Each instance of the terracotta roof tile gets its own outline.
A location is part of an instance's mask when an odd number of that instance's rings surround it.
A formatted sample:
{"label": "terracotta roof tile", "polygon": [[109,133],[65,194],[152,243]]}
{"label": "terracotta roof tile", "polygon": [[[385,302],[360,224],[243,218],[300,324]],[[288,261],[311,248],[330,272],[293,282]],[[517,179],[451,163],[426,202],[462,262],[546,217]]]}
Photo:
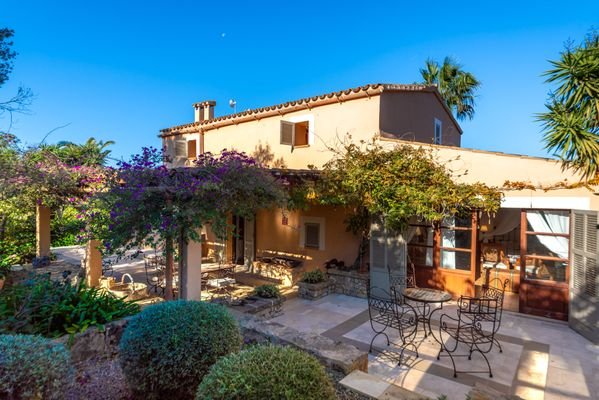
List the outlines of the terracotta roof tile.
{"label": "terracotta roof tile", "polygon": [[[265,107],[252,109],[232,114],[225,115],[202,121],[179,125],[160,130],[161,136],[167,136],[190,132],[197,128],[201,129],[205,127],[209,130],[211,125],[229,120],[234,120],[250,116],[258,117],[260,115],[271,111],[280,110],[296,106],[306,105],[308,106],[319,101],[336,97],[338,98],[356,93],[365,92],[373,92],[372,95],[378,95],[384,91],[412,91],[433,92],[438,96],[450,115],[453,113],[446,107],[444,102],[441,98],[436,86],[432,85],[412,84],[392,84],[376,83],[324,94],[309,97]],[[341,98],[340,101],[345,100]]]}

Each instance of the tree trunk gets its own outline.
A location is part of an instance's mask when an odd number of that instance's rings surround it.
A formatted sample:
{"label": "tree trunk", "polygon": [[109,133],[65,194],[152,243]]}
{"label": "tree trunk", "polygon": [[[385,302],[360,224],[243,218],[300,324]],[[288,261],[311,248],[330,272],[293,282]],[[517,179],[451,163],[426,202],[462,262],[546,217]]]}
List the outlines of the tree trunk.
{"label": "tree trunk", "polygon": [[166,242],[166,255],[165,278],[166,283],[165,292],[165,300],[173,300],[173,268],[174,264],[173,251],[173,241],[172,237],[167,237]]}

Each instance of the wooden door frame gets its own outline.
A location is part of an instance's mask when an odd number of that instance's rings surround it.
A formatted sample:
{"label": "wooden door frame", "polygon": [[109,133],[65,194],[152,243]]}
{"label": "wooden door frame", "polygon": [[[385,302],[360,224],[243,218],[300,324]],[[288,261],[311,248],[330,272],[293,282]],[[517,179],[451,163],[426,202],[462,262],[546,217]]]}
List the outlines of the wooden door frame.
{"label": "wooden door frame", "polygon": [[[441,224],[434,227],[433,254],[433,280],[436,287],[440,289],[455,293],[454,297],[458,297],[461,295],[475,295],[475,290],[476,272],[478,267],[478,260],[479,249],[478,242],[478,236],[479,210],[474,210],[471,214],[471,221],[470,230],[471,234],[470,257],[470,270],[446,269],[442,268],[441,263]],[[456,277],[460,280],[460,276],[466,281],[463,286],[464,290],[455,290],[455,288],[449,287],[443,282],[444,275]]]}
{"label": "wooden door frame", "polygon": [[[569,241],[571,240],[572,218],[572,211],[563,209],[547,209],[533,208],[525,209],[521,209],[520,232],[520,276],[519,299],[519,311],[522,313],[543,316],[556,319],[567,320],[568,316],[569,289],[571,262],[571,247],[569,244],[565,277],[565,281],[561,282],[533,279],[526,279],[526,257],[528,252],[527,245],[528,229],[527,212],[532,211],[567,211],[569,219],[568,234],[551,234],[555,236],[567,237]],[[537,291],[545,290],[547,292],[561,293],[566,303],[563,307],[565,312],[538,309],[527,306],[527,301],[528,291],[535,290],[535,286]],[[552,257],[542,257],[545,259],[552,259]]]}

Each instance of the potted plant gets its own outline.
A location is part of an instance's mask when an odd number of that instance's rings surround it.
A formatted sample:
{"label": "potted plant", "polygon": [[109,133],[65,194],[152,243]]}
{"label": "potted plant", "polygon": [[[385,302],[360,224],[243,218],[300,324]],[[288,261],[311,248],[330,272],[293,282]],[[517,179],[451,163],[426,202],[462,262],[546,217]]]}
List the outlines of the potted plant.
{"label": "potted plant", "polygon": [[306,299],[315,300],[329,294],[329,283],[327,277],[324,272],[319,269],[305,272],[302,278],[298,283],[299,289],[299,296]]}

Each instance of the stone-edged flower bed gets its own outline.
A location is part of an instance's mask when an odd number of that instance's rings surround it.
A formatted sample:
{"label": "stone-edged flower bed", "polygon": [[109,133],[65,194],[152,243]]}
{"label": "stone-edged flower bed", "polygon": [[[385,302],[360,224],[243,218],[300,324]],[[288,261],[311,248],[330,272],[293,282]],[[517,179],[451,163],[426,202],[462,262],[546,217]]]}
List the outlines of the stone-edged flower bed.
{"label": "stone-edged flower bed", "polygon": [[316,269],[311,271],[305,272],[301,280],[298,284],[299,289],[298,293],[301,298],[312,300],[316,300],[329,294],[330,283],[326,274],[322,270]]}

